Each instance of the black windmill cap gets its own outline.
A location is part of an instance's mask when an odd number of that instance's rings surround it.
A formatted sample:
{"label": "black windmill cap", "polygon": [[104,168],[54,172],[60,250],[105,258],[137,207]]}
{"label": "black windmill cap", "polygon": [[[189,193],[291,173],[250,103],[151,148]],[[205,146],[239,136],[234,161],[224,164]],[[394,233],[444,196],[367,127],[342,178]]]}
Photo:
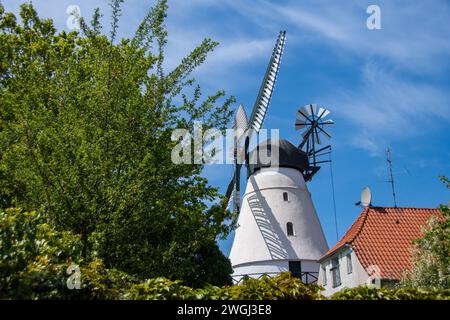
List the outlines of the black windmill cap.
{"label": "black windmill cap", "polygon": [[[260,144],[250,152],[250,162],[252,163],[253,171],[255,171],[265,167],[269,167],[273,166],[278,167],[287,167],[296,169],[300,171],[306,170],[309,166],[308,156],[305,152],[299,149],[287,140],[283,139],[268,139]],[[278,162],[273,165],[270,163],[265,163],[266,161],[265,157],[270,158],[272,154],[272,148],[278,146],[279,154]],[[275,159],[269,159],[273,162]]]}

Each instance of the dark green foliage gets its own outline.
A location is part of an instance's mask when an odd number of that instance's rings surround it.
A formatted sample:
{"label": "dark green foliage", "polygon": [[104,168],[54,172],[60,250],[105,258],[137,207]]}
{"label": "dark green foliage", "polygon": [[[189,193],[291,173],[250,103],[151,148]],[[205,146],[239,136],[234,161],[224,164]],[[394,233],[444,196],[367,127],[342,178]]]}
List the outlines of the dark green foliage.
{"label": "dark green foliage", "polygon": [[182,262],[186,265],[197,266],[196,273],[190,275],[184,279],[184,281],[194,287],[202,287],[208,284],[231,284],[232,280],[231,275],[233,271],[228,259],[222,254],[215,241],[210,241],[212,240],[201,243],[199,248],[191,258],[190,262]]}
{"label": "dark green foliage", "polygon": [[125,297],[129,299],[157,300],[186,299],[217,300],[312,300],[325,298],[320,293],[321,287],[316,285],[305,285],[297,278],[293,277],[288,273],[283,273],[276,277],[269,277],[265,276],[261,279],[248,279],[237,285],[222,287],[210,286],[200,289],[192,289],[182,285],[181,281],[172,281],[162,278],[148,280],[144,283],[132,286]]}
{"label": "dark green foliage", "polygon": [[426,289],[409,288],[387,289],[384,288],[378,289],[374,287],[364,286],[360,286],[356,288],[344,289],[334,294],[330,299],[337,300],[450,300],[450,290],[438,289],[432,289],[424,290]]}
{"label": "dark green foliage", "polygon": [[202,165],[176,165],[171,162],[171,151],[175,143],[171,139],[172,129],[180,127],[192,130],[194,121],[202,120],[205,128],[224,128],[231,115],[230,105],[235,101],[221,90],[209,97],[202,97],[200,89],[190,77],[191,73],[218,44],[207,38],[181,61],[179,66],[168,72],[162,69],[167,33],[164,23],[167,9],[166,1],[161,0],[151,9],[132,39],[116,39],[122,0],[111,1],[112,15],[112,30],[109,36],[102,35],[99,10],[95,11],[91,26],[81,21],[82,32],[57,32],[51,20],[40,19],[31,4],[21,5],[20,20],[0,7],[0,206],[4,208],[13,206],[36,212],[49,224],[61,232],[69,231],[79,237],[82,259],[86,263],[100,257],[108,269],[118,269],[142,279],[163,276],[173,279],[183,279],[190,285],[199,286],[206,282],[222,285],[229,283],[230,264],[214,244],[217,237],[225,236],[230,230],[224,222],[231,216],[218,209],[220,196],[217,189],[210,186],[200,175]]}

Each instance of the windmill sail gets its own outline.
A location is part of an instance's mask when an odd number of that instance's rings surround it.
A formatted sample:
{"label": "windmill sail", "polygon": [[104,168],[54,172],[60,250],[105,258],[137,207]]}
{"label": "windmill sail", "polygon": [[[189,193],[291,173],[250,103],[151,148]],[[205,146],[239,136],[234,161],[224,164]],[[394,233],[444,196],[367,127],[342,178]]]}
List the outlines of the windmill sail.
{"label": "windmill sail", "polygon": [[248,127],[248,121],[246,112],[242,105],[241,104],[238,108],[234,121],[233,128],[235,129],[239,129],[246,130]]}
{"label": "windmill sail", "polygon": [[227,210],[231,210],[231,205],[233,202],[233,211],[238,211],[240,207],[240,172],[242,159],[238,158],[240,154],[239,150],[240,144],[241,139],[245,136],[245,132],[248,128],[248,124],[247,115],[242,105],[240,105],[237,111],[234,119],[233,128],[236,132],[233,149],[234,166],[235,166],[233,177],[228,186],[225,196],[227,200]]}
{"label": "windmill sail", "polygon": [[281,57],[283,52],[286,39],[286,31],[281,31],[279,35],[275,46],[261,86],[256,100],[250,117],[249,122],[250,128],[254,129],[257,132],[259,132],[265,117],[272,95],[275,82],[277,78],[281,62]]}
{"label": "windmill sail", "polygon": [[[248,147],[251,136],[254,132],[258,133],[262,126],[272,95],[274,86],[279,70],[286,37],[286,31],[281,31],[279,35],[270,60],[251,114],[250,119],[247,120],[247,116],[243,107],[240,104],[235,117],[233,127],[236,130],[240,130],[246,133],[251,129],[249,134],[243,134],[236,137],[234,148],[234,172],[233,177],[229,184],[225,195],[227,207],[231,209],[231,200],[234,204],[234,211],[238,212],[240,208],[240,172],[243,160],[245,161],[248,156]],[[245,136],[244,151],[244,159],[240,159],[240,154],[241,140]],[[247,171],[248,169],[248,159],[247,162]]]}

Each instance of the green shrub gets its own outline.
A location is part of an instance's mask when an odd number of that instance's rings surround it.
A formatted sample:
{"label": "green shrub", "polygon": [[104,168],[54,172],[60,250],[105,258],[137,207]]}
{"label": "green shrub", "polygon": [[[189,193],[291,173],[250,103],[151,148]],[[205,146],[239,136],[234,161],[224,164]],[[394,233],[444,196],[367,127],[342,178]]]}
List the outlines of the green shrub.
{"label": "green shrub", "polygon": [[[7,209],[0,212],[0,299],[117,299],[129,289],[137,281],[125,273],[112,269],[106,269],[102,261],[97,258],[87,264],[81,258],[81,242],[80,237],[69,232],[60,232],[43,221],[42,217],[35,212],[25,212],[19,209]],[[79,265],[81,274],[81,289],[68,290],[67,283],[68,276],[67,269],[72,264]]]}
{"label": "green shrub", "polygon": [[18,299],[54,298],[59,296],[60,288],[64,286],[66,277],[65,272],[68,266],[75,260],[79,260],[81,249],[79,245],[79,237],[68,232],[60,232],[43,221],[36,212],[24,212],[19,209],[7,209],[0,212],[0,298],[5,299],[11,298]]}
{"label": "green shrub", "polygon": [[198,300],[229,300],[231,299],[230,294],[230,288],[234,287],[232,286],[228,286],[220,287],[209,285],[208,285],[203,288],[195,290],[195,299]]}
{"label": "green shrub", "polygon": [[169,300],[192,299],[196,299],[195,290],[189,287],[182,285],[180,280],[172,281],[168,279],[164,278],[157,278],[153,279],[150,279],[140,284],[133,285],[130,289],[124,296],[125,299],[134,300]]}
{"label": "green shrub", "polygon": [[382,288],[380,289],[370,286],[365,285],[354,288],[344,289],[332,295],[330,299],[335,300],[450,300],[450,290],[436,289],[430,289],[426,290],[414,288],[400,288],[392,289]]}
{"label": "green shrub", "polygon": [[102,260],[97,259],[85,265],[80,267],[81,277],[81,285],[80,289],[74,289],[70,290],[65,287],[63,289],[61,298],[66,299],[99,300],[116,300],[121,298],[130,288],[136,282],[135,278],[123,272],[113,269],[106,269]]}
{"label": "green shrub", "polygon": [[313,284],[306,285],[302,283],[300,279],[292,276],[288,271],[275,277],[269,277],[265,275],[259,280],[250,278],[245,280],[242,284],[232,286],[228,288],[229,296],[231,300],[307,300],[322,299],[320,292],[323,288],[317,285]]}
{"label": "green shrub", "polygon": [[321,287],[316,285],[304,285],[298,278],[292,277],[290,273],[283,273],[276,277],[271,277],[263,276],[262,279],[245,279],[242,284],[222,287],[210,286],[200,289],[193,289],[189,287],[183,286],[181,281],[172,281],[164,278],[150,279],[141,284],[133,285],[130,289],[124,296],[125,299],[138,300],[161,300],[184,299],[211,300],[309,300],[320,299],[324,298],[320,294]]}

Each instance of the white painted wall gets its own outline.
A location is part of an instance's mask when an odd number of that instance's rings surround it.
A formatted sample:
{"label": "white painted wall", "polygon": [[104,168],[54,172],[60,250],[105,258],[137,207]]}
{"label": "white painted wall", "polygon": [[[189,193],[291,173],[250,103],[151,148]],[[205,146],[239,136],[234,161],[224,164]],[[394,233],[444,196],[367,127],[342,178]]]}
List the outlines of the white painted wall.
{"label": "white painted wall", "polygon": [[[234,275],[239,275],[252,273],[275,272],[288,271],[288,260],[302,260],[302,271],[318,272],[319,265],[317,261],[328,249],[324,234],[311,199],[311,195],[307,188],[301,172],[295,169],[271,167],[259,170],[248,179],[233,243],[230,254],[230,258],[234,271]],[[286,226],[288,222],[293,222],[294,236],[288,236]],[[283,192],[288,192],[288,201],[284,201]]]}
{"label": "white painted wall", "polygon": [[[335,293],[345,288],[351,288],[356,287],[362,284],[365,284],[369,276],[359,261],[354,251],[348,246],[346,246],[336,252],[325,260],[321,262],[321,265],[319,273],[319,284],[323,286],[326,289],[321,293],[326,296],[330,296]],[[340,271],[341,285],[333,288],[333,276],[331,271],[332,265],[332,259],[336,258],[339,258],[339,267]],[[348,274],[347,265],[347,254],[350,254],[352,263],[352,272]],[[327,283],[324,285],[324,269],[327,277]]]}

